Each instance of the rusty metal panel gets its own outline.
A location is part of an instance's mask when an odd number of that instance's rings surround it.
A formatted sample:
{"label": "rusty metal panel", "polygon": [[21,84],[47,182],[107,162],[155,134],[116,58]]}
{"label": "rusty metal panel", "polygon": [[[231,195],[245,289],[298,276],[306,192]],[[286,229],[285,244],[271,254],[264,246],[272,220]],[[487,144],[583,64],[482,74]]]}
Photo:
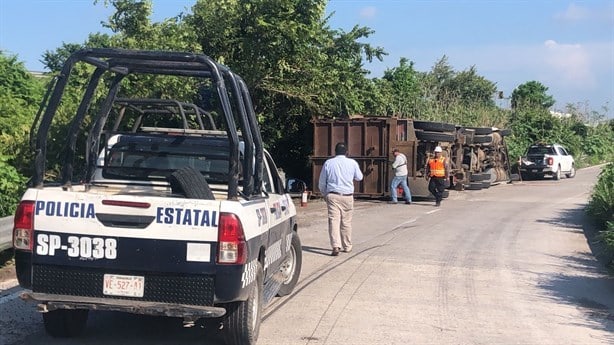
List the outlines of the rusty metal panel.
{"label": "rusty metal panel", "polygon": [[314,153],[311,159],[313,166],[312,173],[314,194],[320,194],[318,187],[319,176],[325,160],[333,156],[335,145],[339,142],[345,142],[348,148],[348,157],[356,159],[364,176],[363,181],[355,183],[355,191],[358,196],[364,196],[379,197],[388,195],[391,176],[390,162],[393,158],[392,153],[392,147],[399,147],[408,158],[409,162],[413,168],[416,145],[416,140],[412,120],[408,119],[384,118],[367,118],[336,120],[313,120],[314,128]]}
{"label": "rusty metal panel", "polygon": [[[371,196],[369,197],[385,196],[388,191],[387,185],[388,177],[387,171],[389,167],[386,160],[381,158],[375,159],[357,158],[353,157],[359,165],[360,169],[363,173],[363,180],[359,182],[354,181],[355,191],[355,195],[360,196]],[[314,182],[313,191],[315,195],[321,195],[320,191],[318,187],[319,178],[323,165],[327,158],[318,158],[312,159],[313,167],[313,180]]]}
{"label": "rusty metal panel", "polygon": [[388,152],[387,142],[388,134],[388,118],[361,118],[363,119],[340,120],[313,120],[314,126],[314,148],[313,157],[330,157],[334,155],[334,147],[339,142],[345,142],[348,148],[348,156],[355,158],[370,156],[385,156]]}
{"label": "rusty metal panel", "polygon": [[314,157],[325,157],[331,155],[332,151],[330,145],[331,141],[330,135],[332,124],[331,122],[314,122],[314,126],[313,153]]}

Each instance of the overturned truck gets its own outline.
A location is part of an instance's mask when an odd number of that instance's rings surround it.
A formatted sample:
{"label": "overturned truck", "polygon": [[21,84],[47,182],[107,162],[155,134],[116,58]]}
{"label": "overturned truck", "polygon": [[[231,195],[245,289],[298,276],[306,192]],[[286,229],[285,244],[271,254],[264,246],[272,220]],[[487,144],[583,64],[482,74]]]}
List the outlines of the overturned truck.
{"label": "overturned truck", "polygon": [[312,163],[312,181],[315,196],[321,194],[317,188],[320,173],[325,160],[334,155],[334,146],[339,142],[346,142],[348,149],[348,156],[356,160],[364,174],[364,181],[356,182],[355,195],[363,197],[390,197],[390,183],[394,175],[390,165],[394,158],[392,148],[397,148],[408,158],[408,176],[410,189],[412,196],[429,197],[428,183],[425,177],[425,169],[429,156],[437,145],[442,147],[451,164],[450,188],[458,190],[488,188],[491,184],[509,180],[509,162],[504,137],[510,134],[509,130],[501,130],[489,127],[464,127],[446,123],[384,117],[367,117],[347,119],[314,119],[313,154],[310,158]]}

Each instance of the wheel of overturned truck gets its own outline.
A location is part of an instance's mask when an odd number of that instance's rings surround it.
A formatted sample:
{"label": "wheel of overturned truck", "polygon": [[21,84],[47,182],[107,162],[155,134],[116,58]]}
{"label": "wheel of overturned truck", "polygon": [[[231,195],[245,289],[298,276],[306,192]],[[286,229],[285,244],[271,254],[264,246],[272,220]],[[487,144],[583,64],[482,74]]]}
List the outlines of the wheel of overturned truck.
{"label": "wheel of overturned truck", "polygon": [[498,132],[502,137],[511,135],[511,129],[502,129]]}
{"label": "wheel of overturned truck", "polygon": [[480,190],[484,187],[483,186],[482,182],[472,182],[465,188],[468,190]]}
{"label": "wheel of overturned truck", "polygon": [[470,182],[479,182],[483,181],[491,179],[490,178],[490,174],[484,173],[472,173],[470,177]]}
{"label": "wheel of overturned truck", "polygon": [[414,123],[414,128],[427,131],[440,132],[456,132],[456,126],[452,124],[438,122],[422,121],[416,120],[412,122]]}
{"label": "wheel of overturned truck", "polygon": [[259,333],[263,304],[263,271],[261,263],[256,263],[256,277],[250,288],[248,299],[245,301],[231,303],[226,306],[226,314],[224,315],[222,323],[224,340],[229,345],[256,345]]}
{"label": "wheel of overturned truck", "polygon": [[298,281],[302,265],[302,248],[300,239],[297,233],[293,231],[290,248],[287,255],[280,268],[284,280],[277,294],[279,296],[286,296],[292,292]]}
{"label": "wheel of overturned truck", "polygon": [[464,127],[467,129],[474,130],[474,133],[477,135],[487,135],[492,133],[492,127]]}
{"label": "wheel of overturned truck", "polygon": [[77,309],[70,310],[66,309],[60,309],[58,310],[50,311],[42,314],[45,329],[47,333],[53,337],[66,338],[77,336],[82,333],[85,328],[88,318],[89,310]]}
{"label": "wheel of overturned truck", "polygon": [[491,135],[475,135],[473,139],[473,143],[476,144],[489,144],[493,142],[493,136]]}
{"label": "wheel of overturned truck", "polygon": [[454,135],[445,133],[435,132],[424,131],[416,130],[415,132],[417,139],[425,141],[446,142],[454,142]]}

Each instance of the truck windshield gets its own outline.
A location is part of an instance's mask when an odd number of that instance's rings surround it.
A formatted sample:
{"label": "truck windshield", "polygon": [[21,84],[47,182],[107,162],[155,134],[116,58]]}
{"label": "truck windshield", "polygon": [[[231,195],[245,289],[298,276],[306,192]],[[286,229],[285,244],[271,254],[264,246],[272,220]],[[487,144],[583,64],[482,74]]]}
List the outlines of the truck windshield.
{"label": "truck windshield", "polygon": [[527,154],[530,155],[538,155],[549,154],[554,155],[555,153],[554,147],[550,146],[531,146],[528,150]]}
{"label": "truck windshield", "polygon": [[121,136],[116,144],[108,151],[102,173],[103,177],[109,179],[136,180],[166,180],[175,170],[188,166],[198,169],[202,173],[209,183],[226,184],[228,180],[229,158],[229,150],[227,140],[218,138],[211,138],[176,136],[171,137],[150,135],[146,136],[139,135],[137,136]]}

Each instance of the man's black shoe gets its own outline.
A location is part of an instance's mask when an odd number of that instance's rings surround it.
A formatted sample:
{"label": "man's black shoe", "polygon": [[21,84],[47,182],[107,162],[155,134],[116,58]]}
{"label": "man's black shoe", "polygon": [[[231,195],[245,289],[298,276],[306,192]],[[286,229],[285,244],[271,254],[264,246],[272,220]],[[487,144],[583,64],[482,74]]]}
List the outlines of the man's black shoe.
{"label": "man's black shoe", "polygon": [[340,251],[340,248],[333,248],[331,255],[332,256],[338,256]]}
{"label": "man's black shoe", "polygon": [[411,202],[410,201],[406,201],[405,204],[410,205],[411,205]]}
{"label": "man's black shoe", "polygon": [[441,203],[440,201],[436,201],[435,206],[438,207],[442,204]]}

